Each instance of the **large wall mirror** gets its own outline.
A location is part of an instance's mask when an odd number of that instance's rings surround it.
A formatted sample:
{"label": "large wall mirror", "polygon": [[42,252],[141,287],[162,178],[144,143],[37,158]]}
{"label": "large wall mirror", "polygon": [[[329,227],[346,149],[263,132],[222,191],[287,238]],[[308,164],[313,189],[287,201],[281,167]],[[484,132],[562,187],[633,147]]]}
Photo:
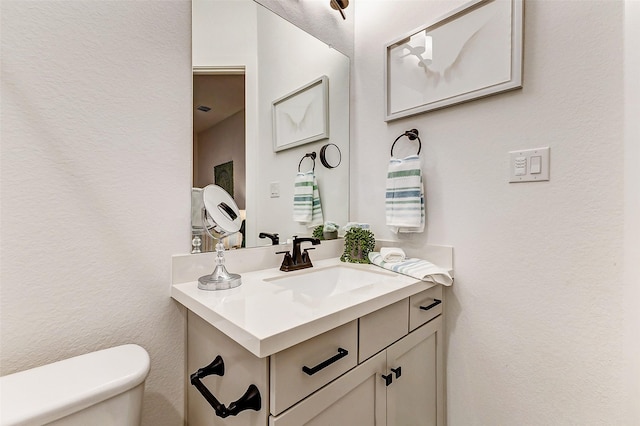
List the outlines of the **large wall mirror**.
{"label": "large wall mirror", "polygon": [[[279,234],[281,244],[294,235],[310,235],[314,228],[298,216],[294,218],[294,184],[298,173],[314,170],[324,219],[343,225],[349,220],[349,58],[252,0],[192,0],[193,13],[194,125],[193,187],[198,189],[214,182],[230,192],[245,218],[242,238],[231,239],[224,244],[231,248],[263,246],[273,244],[270,238],[259,238],[260,234]],[[329,163],[338,167],[328,168],[320,159],[321,150],[328,145]],[[192,223],[198,223],[197,190],[194,190]],[[203,237],[202,251],[212,250],[214,246]],[[304,155],[316,152],[315,167],[313,159]]]}

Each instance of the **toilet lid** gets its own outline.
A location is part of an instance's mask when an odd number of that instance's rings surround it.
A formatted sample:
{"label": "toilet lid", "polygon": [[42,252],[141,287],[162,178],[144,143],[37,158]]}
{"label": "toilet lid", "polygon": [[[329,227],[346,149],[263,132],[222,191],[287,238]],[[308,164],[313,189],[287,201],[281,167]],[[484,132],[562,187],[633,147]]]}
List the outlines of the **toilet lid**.
{"label": "toilet lid", "polygon": [[26,424],[43,424],[52,422],[134,388],[144,382],[149,371],[150,361],[148,353],[141,346],[130,344],[90,353],[6,376],[0,377],[0,397],[1,425]]}

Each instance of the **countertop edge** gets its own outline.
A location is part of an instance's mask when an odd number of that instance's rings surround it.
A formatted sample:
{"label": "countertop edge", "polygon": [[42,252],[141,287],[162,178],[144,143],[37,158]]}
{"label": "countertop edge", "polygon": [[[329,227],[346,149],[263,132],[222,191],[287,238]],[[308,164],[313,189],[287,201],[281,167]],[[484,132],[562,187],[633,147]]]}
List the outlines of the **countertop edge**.
{"label": "countertop edge", "polygon": [[431,282],[417,280],[384,294],[348,307],[334,313],[321,317],[271,336],[261,339],[255,336],[221,316],[214,311],[183,291],[175,285],[171,288],[171,297],[186,308],[235,341],[254,355],[260,358],[264,358],[286,349],[328,331],[406,298],[437,285]]}
{"label": "countertop edge", "polygon": [[[417,281],[386,294],[374,298],[349,307],[342,310],[291,329],[279,334],[263,339],[260,345],[261,349],[261,353],[257,354],[253,352],[256,356],[263,357],[269,356],[312,338],[383,308],[406,298],[437,285],[433,283],[417,280]],[[294,339],[293,333],[297,335]],[[281,342],[274,342],[279,339]]]}

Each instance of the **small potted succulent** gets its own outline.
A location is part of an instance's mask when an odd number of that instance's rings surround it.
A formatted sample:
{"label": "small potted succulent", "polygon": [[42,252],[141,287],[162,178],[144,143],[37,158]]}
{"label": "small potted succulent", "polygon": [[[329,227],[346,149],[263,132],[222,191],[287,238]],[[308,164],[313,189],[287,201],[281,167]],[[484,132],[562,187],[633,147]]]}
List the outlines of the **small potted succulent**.
{"label": "small potted succulent", "polygon": [[322,240],[324,240],[323,231],[324,225],[319,225],[315,227],[312,232],[312,237],[315,238]]}
{"label": "small potted succulent", "polygon": [[352,227],[347,230],[344,237],[345,243],[344,252],[340,259],[342,262],[359,263],[370,263],[368,256],[368,254],[375,249],[375,240],[374,235],[370,230],[357,227]]}
{"label": "small potted succulent", "polygon": [[323,238],[326,240],[330,240],[337,239],[338,237],[338,226],[337,224],[333,222],[328,221],[324,223],[323,232]]}

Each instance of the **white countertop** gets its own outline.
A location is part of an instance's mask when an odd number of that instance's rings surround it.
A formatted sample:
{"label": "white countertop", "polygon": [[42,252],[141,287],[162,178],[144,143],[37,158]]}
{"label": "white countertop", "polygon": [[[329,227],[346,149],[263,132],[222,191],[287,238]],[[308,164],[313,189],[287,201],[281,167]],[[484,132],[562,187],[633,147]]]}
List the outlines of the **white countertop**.
{"label": "white countertop", "polygon": [[[171,297],[224,333],[258,357],[266,357],[280,351],[431,287],[435,284],[391,272],[369,264],[363,265],[340,262],[338,258],[314,261],[314,268],[293,272],[282,272],[277,268],[242,273],[242,286],[233,289],[216,291],[205,291],[197,288],[197,281],[174,284],[171,291]],[[306,272],[337,265],[363,270],[380,272],[380,279],[371,284],[335,295],[330,294],[313,300],[278,285],[272,278],[301,276]]]}

